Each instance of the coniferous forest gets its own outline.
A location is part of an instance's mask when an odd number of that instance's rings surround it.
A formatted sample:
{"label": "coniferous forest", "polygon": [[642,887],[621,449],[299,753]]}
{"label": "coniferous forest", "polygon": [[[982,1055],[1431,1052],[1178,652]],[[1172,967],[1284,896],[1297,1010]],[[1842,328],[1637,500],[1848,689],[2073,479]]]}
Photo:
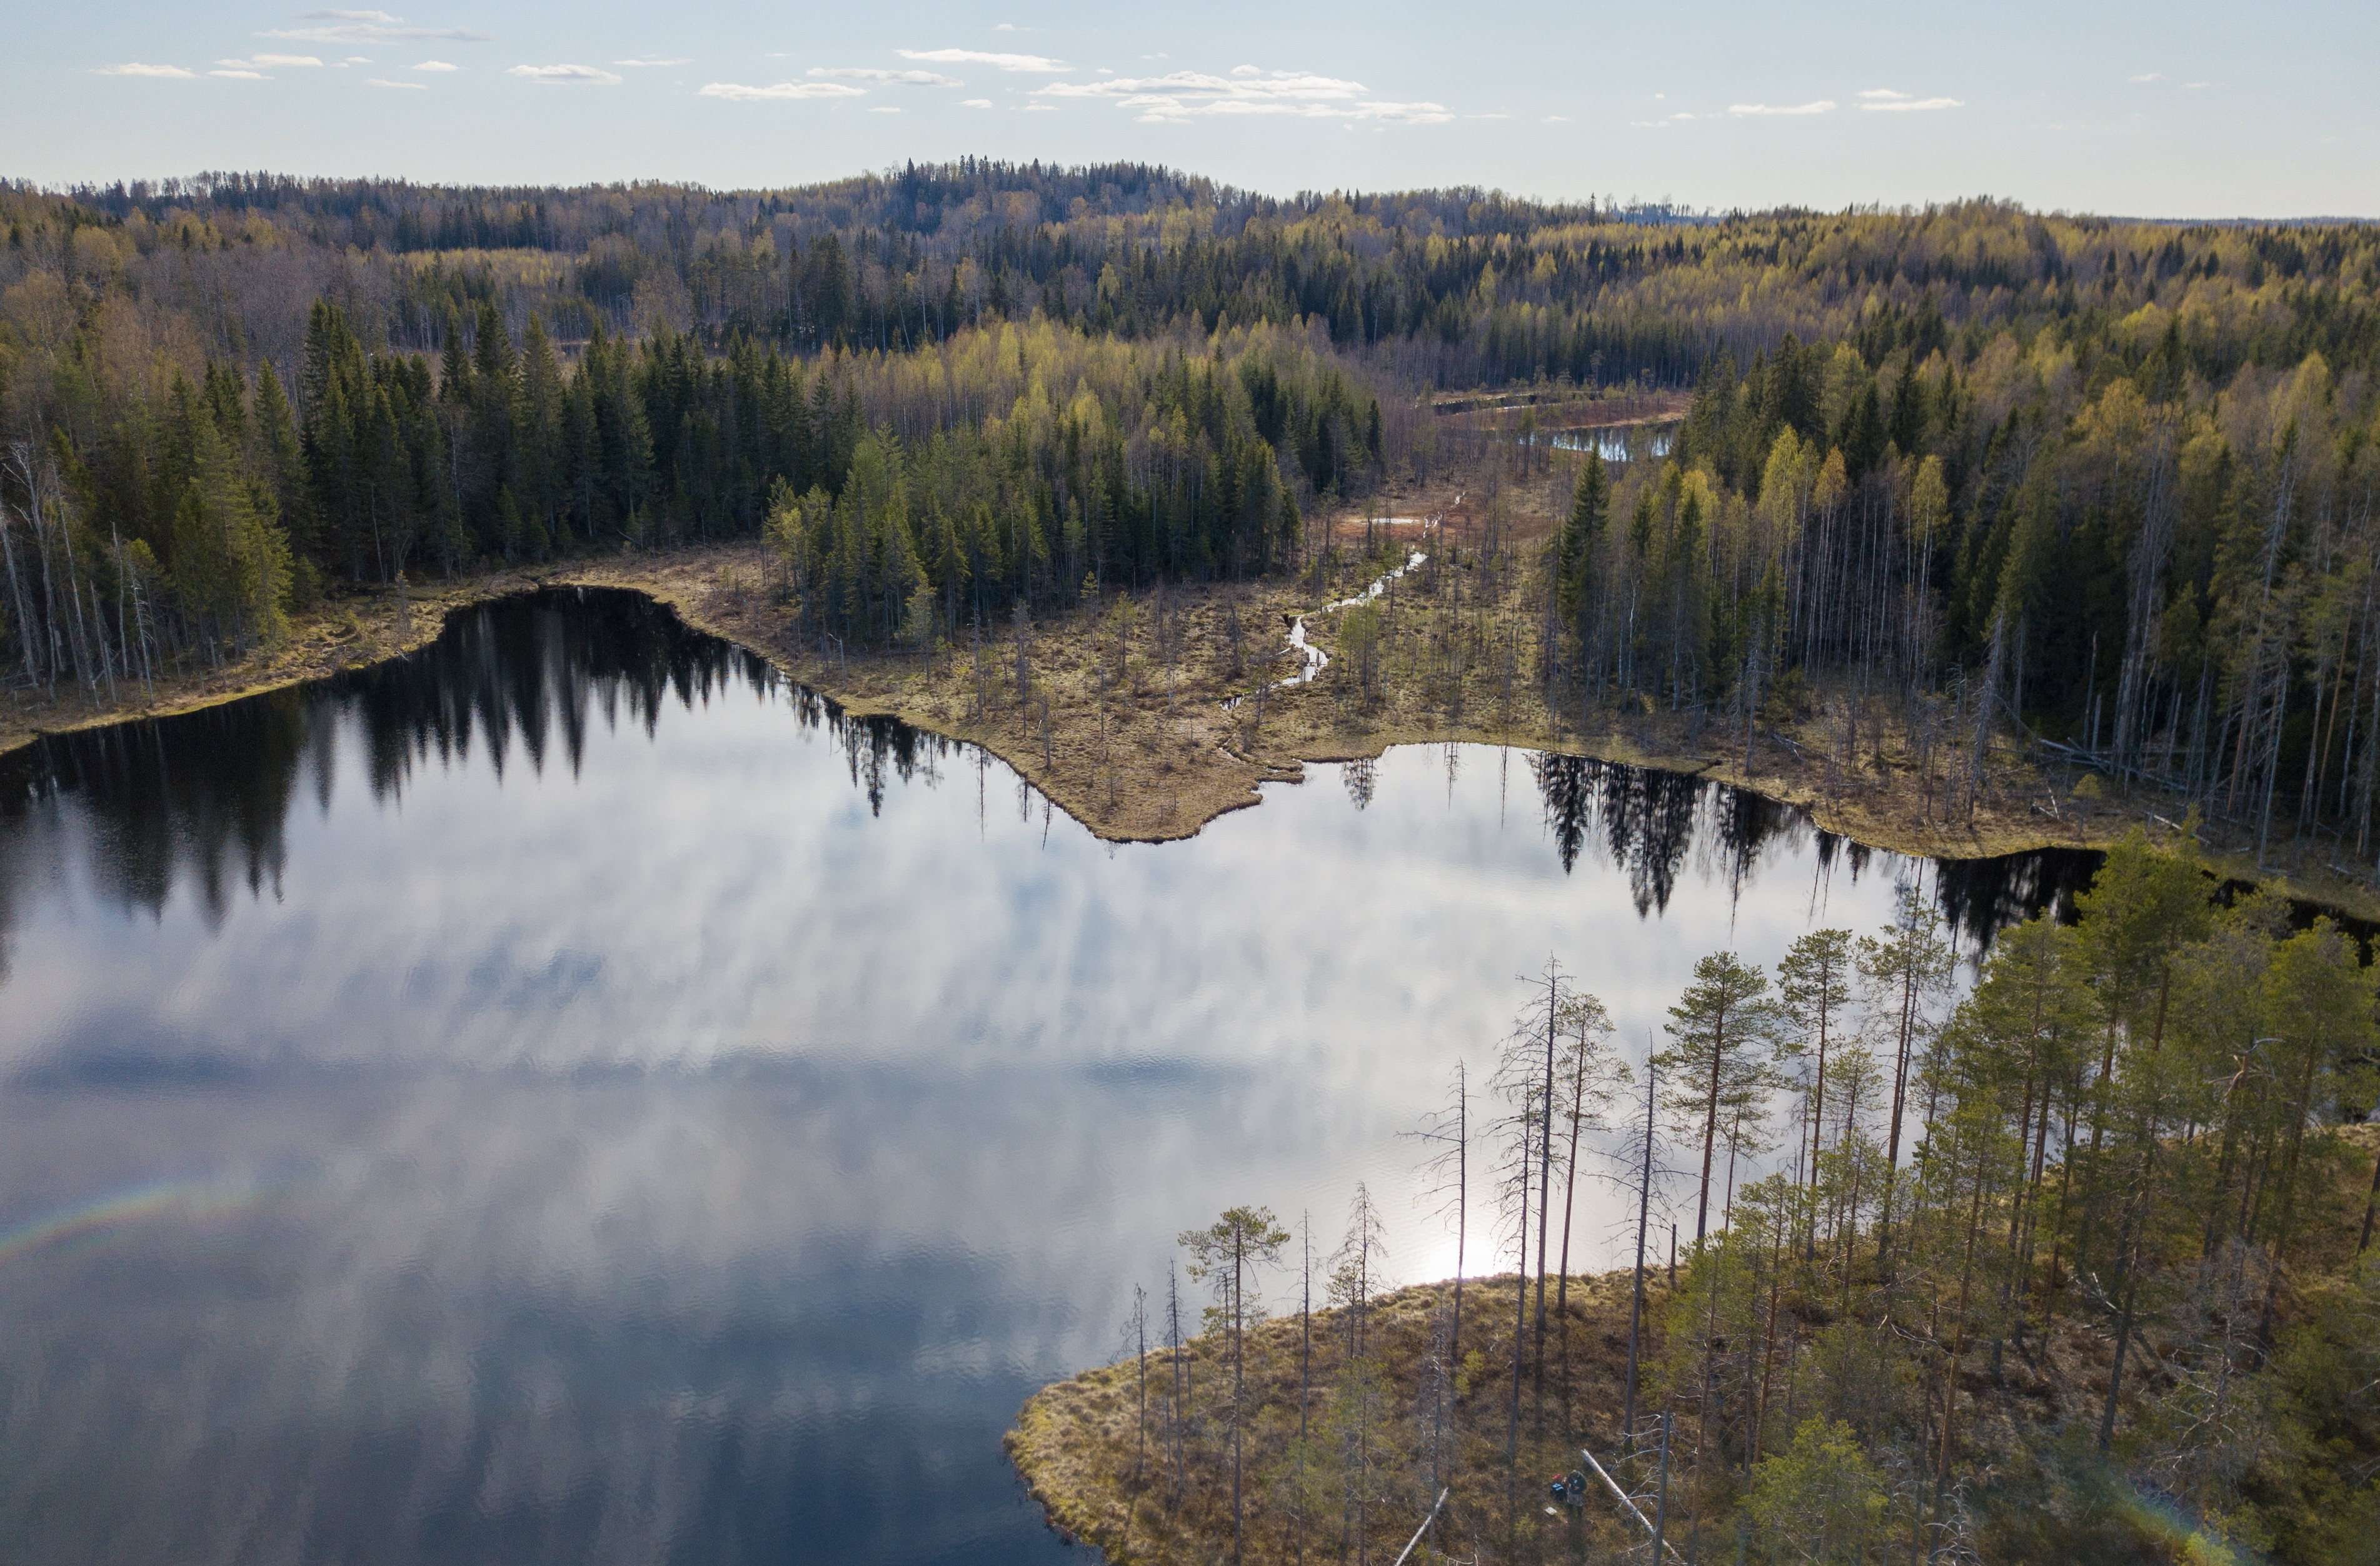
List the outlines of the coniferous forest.
{"label": "coniferous forest", "polygon": [[631,548],[767,537],[801,617],[848,642],[918,640],[1161,580],[1245,580],[1304,563],[1315,513],[1475,462],[1482,443],[1429,410],[1444,388],[1691,392],[1692,408],[1664,461],[1546,463],[1563,516],[1536,578],[1547,613],[1529,671],[1553,710],[1655,706],[1750,725],[1776,696],[1847,687],[1926,755],[2003,723],[2078,752],[2110,777],[2161,783],[2258,839],[2314,833],[2360,862],[2380,856],[2380,615],[2373,368],[2380,355],[2380,239],[2358,225],[2180,225],[2044,215],[1983,200],[1917,211],[1682,215],[1661,209],[1534,205],[1475,190],[1266,198],[1148,166],[1050,168],[965,162],[780,192],[634,187],[501,190],[237,176],[0,197],[0,395],[8,554],[4,649],[12,687],[112,686],[271,644],[292,613],[359,588]]}

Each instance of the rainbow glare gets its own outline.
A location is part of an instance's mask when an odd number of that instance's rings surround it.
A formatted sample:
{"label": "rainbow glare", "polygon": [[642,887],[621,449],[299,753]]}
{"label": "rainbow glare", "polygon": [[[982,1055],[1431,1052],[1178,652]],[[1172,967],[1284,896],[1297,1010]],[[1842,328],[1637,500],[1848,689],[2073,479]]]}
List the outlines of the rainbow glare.
{"label": "rainbow glare", "polygon": [[2226,1539],[2169,1498],[2129,1487],[2126,1493],[2117,1503],[2117,1511],[2136,1529],[2167,1544],[2182,1566],[2250,1566],[2261,1558]]}
{"label": "rainbow glare", "polygon": [[290,1188],[288,1184],[250,1176],[214,1176],[151,1183],[97,1196],[0,1231],[0,1268],[33,1255],[103,1244],[140,1225],[171,1220],[198,1223],[232,1219],[258,1209]]}

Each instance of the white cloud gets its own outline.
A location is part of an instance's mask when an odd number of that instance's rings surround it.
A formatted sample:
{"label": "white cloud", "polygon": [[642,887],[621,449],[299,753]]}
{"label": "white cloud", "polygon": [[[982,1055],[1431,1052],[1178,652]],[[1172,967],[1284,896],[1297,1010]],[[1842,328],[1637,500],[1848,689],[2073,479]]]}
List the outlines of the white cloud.
{"label": "white cloud", "polygon": [[1728,111],[1730,115],[1739,116],[1781,115],[1821,115],[1834,111],[1839,106],[1833,101],[1820,100],[1798,105],[1774,106],[1764,104],[1731,104]]}
{"label": "white cloud", "polygon": [[832,82],[782,82],[766,87],[730,83],[710,83],[699,89],[698,95],[741,102],[751,101],[848,98],[867,95],[865,89]]}
{"label": "white cloud", "polygon": [[347,56],[341,63],[342,65],[363,64],[374,63],[369,57],[359,56]]}
{"label": "white cloud", "polygon": [[1555,115],[1544,115],[1544,123],[1553,124],[1558,123],[1568,123],[1569,116]]}
{"label": "white cloud", "polygon": [[1023,112],[1059,112],[1055,105],[1035,103],[1026,105]]}
{"label": "white cloud", "polygon": [[1420,101],[1402,103],[1368,101],[1353,106],[1347,113],[1346,117],[1382,124],[1420,125],[1451,123],[1457,116],[1443,105],[1433,102]]}
{"label": "white cloud", "polygon": [[1281,115],[1411,124],[1445,123],[1455,117],[1441,105],[1432,103],[1392,103],[1369,99],[1363,83],[1295,71],[1252,72],[1255,67],[1236,67],[1229,78],[1190,71],[1083,83],[1053,83],[1035,91],[1037,96],[1107,99],[1124,108],[1140,110],[1139,119],[1146,123],[1182,122],[1194,115]]}
{"label": "white cloud", "polygon": [[2128,83],[2138,84],[2155,83],[2167,79],[2162,72],[2150,72],[2127,78]]}
{"label": "white cloud", "polygon": [[1265,73],[1261,67],[1247,63],[1232,67],[1230,74],[1234,77],[1262,77]]}
{"label": "white cloud", "polygon": [[953,49],[920,51],[903,49],[896,52],[904,58],[929,63],[951,64],[983,64],[1004,71],[1039,74],[1062,74],[1071,71],[1073,67],[1056,60],[1040,55]]}
{"label": "white cloud", "polygon": [[460,67],[449,63],[431,59],[418,64],[409,68],[418,72],[433,73],[448,73],[457,71]]}
{"label": "white cloud", "polygon": [[96,74],[143,78],[195,79],[197,74],[181,67],[152,65],[133,62],[99,67]]}
{"label": "white cloud", "polygon": [[1227,78],[1192,71],[1177,71],[1156,77],[1126,78],[1086,83],[1052,83],[1037,90],[1037,95],[1057,97],[1111,98],[1129,103],[1153,95],[1183,99],[1283,103],[1357,100],[1369,91],[1360,82],[1296,72],[1276,72],[1252,77],[1239,73]]}
{"label": "white cloud", "polygon": [[1911,95],[1907,93],[1889,89],[1874,89],[1862,91],[1858,95],[1862,100],[1907,100]]}
{"label": "white cloud", "polygon": [[427,85],[422,83],[393,80],[382,79],[366,79],[367,85],[390,89],[411,91],[427,91]]}
{"label": "white cloud", "polygon": [[218,67],[206,73],[213,77],[240,79],[270,79],[263,72],[276,68],[322,67],[322,61],[315,56],[261,53],[246,58],[227,58],[215,61]]}
{"label": "white cloud", "polygon": [[260,36],[323,42],[372,43],[432,40],[491,42],[492,34],[461,28],[434,29],[404,25],[402,18],[380,10],[323,9],[304,13],[300,19],[323,24],[306,28],[265,30]]}
{"label": "white cloud", "polygon": [[989,109],[994,106],[990,100],[978,98],[961,101],[960,106],[978,109]]}
{"label": "white cloud", "polygon": [[1963,101],[1947,97],[1914,99],[1897,94],[1893,99],[1863,103],[1858,106],[1864,111],[1909,112],[1925,112],[1964,107]]}
{"label": "white cloud", "polygon": [[964,81],[931,72],[920,70],[897,71],[870,67],[812,67],[805,74],[814,78],[853,79],[892,84],[933,87],[956,87],[965,85]]}
{"label": "white cloud", "polygon": [[686,58],[662,59],[658,58],[632,58],[613,61],[613,65],[631,67],[666,67],[685,65],[691,62]]}
{"label": "white cloud", "polygon": [[550,66],[516,66],[508,69],[507,74],[542,84],[564,85],[618,85],[624,79],[613,73],[595,67],[572,64],[558,64]]}
{"label": "white cloud", "polygon": [[1475,114],[1463,115],[1464,118],[1478,120],[1502,120],[1509,119],[1512,116],[1507,113],[1496,112],[1492,113]]}
{"label": "white cloud", "polygon": [[872,106],[865,112],[878,114],[898,114],[903,112],[898,106]]}

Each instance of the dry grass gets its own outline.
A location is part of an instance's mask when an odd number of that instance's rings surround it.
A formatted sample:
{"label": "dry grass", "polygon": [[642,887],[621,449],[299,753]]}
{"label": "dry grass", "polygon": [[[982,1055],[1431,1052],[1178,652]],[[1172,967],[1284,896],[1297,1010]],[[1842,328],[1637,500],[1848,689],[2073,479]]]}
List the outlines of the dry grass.
{"label": "dry grass", "polygon": [[[1520,1390],[1517,1463],[1505,1458],[1513,1416],[1512,1363],[1516,1298],[1512,1275],[1465,1282],[1461,1332],[1466,1373],[1452,1404],[1452,1495],[1445,1521],[1415,1558],[1526,1561],[1609,1558],[1644,1536],[1598,1483],[1577,1515],[1548,1512],[1548,1481],[1579,1465],[1582,1443],[1626,1483],[1650,1484],[1647,1465],[1621,1466],[1620,1432],[1629,1324],[1629,1273],[1572,1279],[1567,1313],[1552,1308],[1542,1345],[1532,1329]],[[1187,1344],[1189,1394],[1179,1485],[1169,1448],[1167,1351],[1153,1348],[1145,1366],[1135,1357],[1051,1384],[1027,1400],[1004,1444],[1053,1530],[1095,1546],[1119,1566],[1189,1566],[1229,1560],[1232,1539],[1228,1363],[1220,1333]],[[2010,1503],[1985,1493],[2029,1470],[2045,1451],[2097,1429],[2113,1357],[2112,1331],[2068,1286],[2052,1325],[1998,1343],[1969,1339],[1950,1379],[1956,1467],[1981,1505]],[[1349,1559],[1345,1491],[1336,1468],[1295,1483],[1303,1340],[1294,1314],[1252,1329],[1247,1347],[1243,1560]],[[1422,1453],[1423,1369],[1452,1285],[1441,1282],[1402,1289],[1374,1302],[1370,1337],[1387,1382],[1379,1439],[1396,1454],[1382,1466],[1368,1556],[1390,1560],[1426,1511],[1434,1492]],[[2330,1177],[2308,1195],[2319,1207],[2280,1281],[2279,1316],[2285,1323],[2348,1275],[2380,1148],[2380,1123],[2338,1128],[2321,1152]],[[1784,1290],[1766,1451],[1781,1447],[1826,1370],[1803,1355],[1834,1321],[1840,1302],[1830,1283],[1816,1295]],[[2178,1384],[2194,1346],[2145,1326],[2127,1360],[2119,1430],[2136,1431],[2148,1404]],[[1925,1400],[1927,1424],[1940,1412],[1947,1341],[1934,1337],[1912,1274],[1907,1318],[1887,1334],[1914,1354],[1918,1381],[1900,1396]],[[1327,1430],[1346,1318],[1336,1310],[1316,1313],[1307,1414],[1315,1430]],[[1667,1277],[1649,1271],[1639,1420],[1658,1404]],[[1730,1455],[1730,1474],[1698,1497],[1690,1457],[1673,1476],[1672,1516],[1690,1528],[1698,1507],[1718,1518],[1742,1472]],[[2168,1264],[2186,1278],[2197,1256],[2194,1230]],[[1685,1390],[1678,1440],[1691,1450],[1694,1396]],[[1322,1439],[1309,1462],[1332,1465],[1342,1446]]]}
{"label": "dry grass", "polygon": [[[1579,1511],[1548,1510],[1548,1482],[1581,1465],[1582,1443],[1627,1485],[1651,1486],[1650,1462],[1621,1467],[1619,1431],[1626,1370],[1628,1274],[1572,1280],[1568,1317],[1551,1316],[1541,1374],[1533,1355],[1521,1378],[1518,1463],[1505,1458],[1512,1420],[1512,1278],[1465,1283],[1463,1341],[1472,1374],[1454,1408],[1456,1463],[1446,1515],[1416,1559],[1487,1557],[1512,1562],[1604,1558],[1644,1538],[1598,1481]],[[1227,1365],[1219,1335],[1208,1334],[1185,1350],[1193,1390],[1183,1484],[1173,1484],[1163,1397],[1171,1367],[1161,1349],[1148,1360],[1149,1410],[1144,1435],[1136,1359],[1088,1371],[1034,1394],[1005,1443],[1052,1529],[1095,1547],[1118,1566],[1189,1566],[1231,1559],[1232,1525]],[[1299,1321],[1293,1316],[1267,1323],[1249,1336],[1243,1559],[1341,1559],[1351,1524],[1338,1472],[1313,1474],[1304,1520],[1297,1513],[1293,1446],[1299,1399]],[[2104,1336],[2083,1322],[2061,1321],[2050,1336],[2005,1352],[1996,1378],[1981,1343],[1961,1359],[1957,1406],[1962,1468],[1981,1471],[2054,1429],[2095,1425],[2112,1352]],[[1375,1304],[1374,1338],[1389,1380],[1383,1439],[1397,1450],[1384,1475],[1367,1554],[1390,1560],[1426,1512],[1434,1492],[1417,1454],[1421,1373],[1434,1315],[1449,1301],[1449,1283],[1402,1289]],[[1309,1416],[1318,1428],[1330,1402],[1343,1316],[1318,1313]],[[1640,1415],[1652,1409],[1665,1281],[1656,1273],[1650,1284]],[[1685,1456],[1672,1476],[1671,1512],[1682,1537],[1697,1504]],[[1822,1303],[1787,1298],[1788,1319],[1801,1323],[1803,1344],[1831,1318]],[[1690,1414],[1679,1424],[1681,1447],[1691,1445]],[[1782,1412],[1771,1415],[1773,1440],[1789,1423]],[[2135,1363],[2132,1390],[2149,1381]]]}
{"label": "dry grass", "polygon": [[[1232,1536],[1227,1366],[1220,1334],[1207,1334],[1185,1348],[1191,1390],[1181,1486],[1175,1487],[1163,1404],[1172,1367],[1162,1349],[1148,1359],[1149,1414],[1144,1440],[1137,1359],[1087,1372],[1041,1390],[1026,1402],[1005,1444],[1053,1528],[1095,1546],[1120,1566],[1185,1566],[1228,1559]],[[1571,1364],[1566,1380],[1560,1361],[1561,1318],[1554,1318],[1544,1375],[1524,1374],[1518,1480],[1507,1488],[1514,1279],[1469,1280],[1464,1286],[1463,1346],[1474,1371],[1453,1406],[1455,1463],[1445,1521],[1432,1538],[1492,1537],[1500,1555],[1508,1535],[1559,1554],[1572,1542],[1616,1545],[1624,1537],[1601,1493],[1575,1516],[1546,1517],[1547,1484],[1580,1463],[1570,1431],[1584,1429],[1607,1459],[1621,1398],[1628,1308],[1626,1274],[1572,1280],[1567,1317]],[[1336,1439],[1318,1439],[1300,1521],[1295,1451],[1300,1388],[1300,1321],[1293,1315],[1265,1323],[1248,1336],[1243,1559],[1286,1562],[1301,1553],[1335,1560],[1354,1525],[1341,1478],[1323,1467]],[[1378,1441],[1388,1451],[1365,1527],[1372,1559],[1392,1560],[1427,1511],[1434,1493],[1419,1458],[1415,1407],[1434,1317],[1451,1300],[1451,1284],[1426,1284],[1385,1295],[1372,1305],[1369,1334],[1389,1382]],[[1342,1358],[1342,1312],[1315,1315],[1309,1417],[1320,1433]]]}

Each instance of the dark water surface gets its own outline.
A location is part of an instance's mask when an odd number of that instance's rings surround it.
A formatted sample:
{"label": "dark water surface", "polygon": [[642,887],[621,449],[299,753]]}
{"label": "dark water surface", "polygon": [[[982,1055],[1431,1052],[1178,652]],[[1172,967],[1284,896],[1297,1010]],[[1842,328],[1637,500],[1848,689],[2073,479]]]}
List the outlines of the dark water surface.
{"label": "dark water surface", "polygon": [[[1484,748],[1404,748],[1371,767],[1322,767],[1182,844],[1106,846],[977,754],[886,722],[853,722],[627,594],[510,602],[455,620],[435,648],[392,666],[185,717],[53,741],[0,763],[0,1559],[51,1561],[980,1561],[1059,1559],[998,1447],[1018,1402],[1044,1380],[1114,1356],[1135,1281],[1161,1297],[1172,1234],[1241,1200],[1312,1212],[1327,1250],[1356,1179],[1372,1183],[1404,1281],[1450,1273],[1452,1242],[1414,1208],[1409,1128],[1461,1055],[1485,1060],[1550,951],[1607,1000],[1636,1054],[1698,954],[1727,945],[1766,963],[1817,923],[1877,926],[1900,877],[1924,877],[1974,939],[2071,881],[2080,859],[2021,859],[1945,870],[1825,840],[1789,810],[1685,780]],[[1591,1266],[1617,1256],[1599,1195],[1576,1228]]]}

